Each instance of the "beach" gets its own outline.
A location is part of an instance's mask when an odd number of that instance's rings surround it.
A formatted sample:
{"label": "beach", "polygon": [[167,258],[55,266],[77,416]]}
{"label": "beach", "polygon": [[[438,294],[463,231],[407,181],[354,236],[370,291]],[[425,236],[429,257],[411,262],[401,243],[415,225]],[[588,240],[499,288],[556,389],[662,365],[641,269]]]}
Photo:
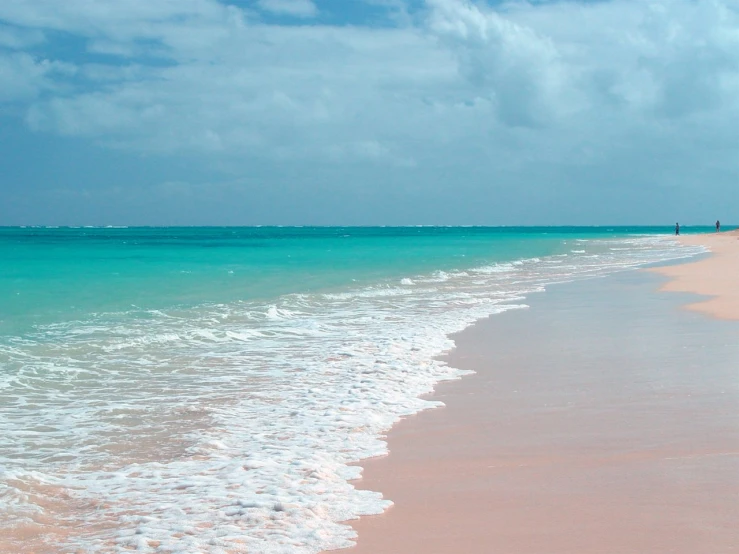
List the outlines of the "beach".
{"label": "beach", "polygon": [[732,285],[739,258],[739,239],[734,233],[682,237],[685,244],[706,246],[713,252],[694,261],[550,287],[546,293],[527,297],[528,310],[497,314],[454,336],[456,347],[444,360],[452,366],[476,371],[474,375],[439,385],[430,397],[446,405],[405,419],[387,434],[390,455],[361,462],[363,476],[356,486],[381,492],[395,504],[381,516],[364,517],[352,524],[358,535],[358,546],[348,552],[359,554],[488,552],[527,554],[708,552],[718,554],[739,551],[739,370],[739,301]]}
{"label": "beach", "polygon": [[734,282],[739,256],[739,222],[733,220],[739,177],[739,0],[530,0],[0,0],[0,190],[0,550],[0,554],[395,554],[739,554],[739,289]]}
{"label": "beach", "polygon": [[[562,461],[559,468],[588,466],[567,445],[618,458],[635,454],[614,447],[607,434],[621,416],[608,382],[591,378],[592,366],[572,364],[560,347],[598,365],[609,352],[634,355],[630,306],[639,297],[644,299],[644,339],[663,346],[667,355],[684,330],[670,328],[682,296],[654,293],[663,278],[633,269],[702,255],[703,247],[675,242],[660,227],[612,228],[331,228],[2,228],[0,238],[0,435],[0,551],[15,554],[141,552],[234,552],[307,554],[352,547],[357,532],[346,522],[358,521],[360,549],[384,550],[371,542],[375,536],[412,553],[419,550],[404,514],[423,528],[446,529],[471,545],[484,545],[474,530],[491,528],[490,515],[497,509],[502,515],[492,519],[527,536],[529,505],[503,509],[488,479],[514,485],[507,473],[487,474],[488,467],[537,466],[542,487],[557,485],[541,456]],[[391,471],[423,483],[423,494],[382,481],[384,462],[407,465]],[[588,442],[571,430],[581,423],[580,400],[593,406]],[[547,518],[535,481],[516,474],[540,507],[538,526]],[[606,364],[643,380],[629,356]],[[400,523],[395,532],[365,532],[361,526]],[[637,445],[661,437],[655,429],[650,436],[633,433]],[[417,499],[428,499],[434,514],[416,508]],[[639,386],[613,379],[641,399]],[[726,445],[708,444],[699,452],[723,452]],[[717,321],[716,340],[725,335],[725,322]],[[713,438],[716,429],[695,428],[695,432]],[[620,278],[654,280],[630,286]],[[366,464],[364,488],[354,487]],[[734,428],[727,422],[724,436],[730,441]],[[707,338],[689,333],[702,348]],[[543,410],[550,415],[542,422],[534,416]],[[704,316],[684,311],[699,323]],[[660,388],[661,374],[649,381]],[[654,349],[655,367],[663,361]]]}
{"label": "beach", "polygon": [[661,268],[655,271],[670,279],[660,288],[664,291],[687,292],[702,295],[708,297],[688,304],[687,308],[717,318],[731,320],[739,320],[739,287],[736,286],[737,276],[739,272],[739,233],[735,231],[723,233],[681,237],[681,243],[688,245],[701,245],[710,248],[713,255],[696,263],[679,264]]}

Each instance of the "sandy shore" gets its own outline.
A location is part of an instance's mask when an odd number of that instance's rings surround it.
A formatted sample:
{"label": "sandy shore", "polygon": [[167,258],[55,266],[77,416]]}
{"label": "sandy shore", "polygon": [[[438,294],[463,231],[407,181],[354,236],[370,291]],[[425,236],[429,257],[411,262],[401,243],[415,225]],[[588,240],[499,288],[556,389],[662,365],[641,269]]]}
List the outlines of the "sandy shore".
{"label": "sandy shore", "polygon": [[[364,476],[358,486],[382,492],[396,503],[387,513],[354,522],[359,535],[358,546],[348,551],[356,554],[425,553],[580,554],[711,553],[739,552],[739,347],[739,324],[713,319],[679,308],[696,297],[677,294],[655,294],[665,278],[645,272],[629,272],[605,279],[562,285],[530,299],[531,309],[494,316],[456,336],[457,348],[448,363],[478,372],[474,376],[441,385],[433,396],[447,405],[405,420],[388,433],[390,456],[363,462]],[[717,254],[694,263],[657,270],[674,279],[662,289],[723,296],[694,303],[690,307],[728,319],[739,318],[739,297],[729,287],[729,274],[739,257],[739,240],[730,235],[684,239],[705,241]]]}
{"label": "sandy shore", "polygon": [[696,262],[659,268],[652,270],[671,279],[661,288],[665,291],[689,292],[711,297],[691,304],[685,307],[719,318],[735,320],[739,318],[739,231],[707,235],[682,236],[680,240],[686,244],[707,246],[711,251],[711,256]]}

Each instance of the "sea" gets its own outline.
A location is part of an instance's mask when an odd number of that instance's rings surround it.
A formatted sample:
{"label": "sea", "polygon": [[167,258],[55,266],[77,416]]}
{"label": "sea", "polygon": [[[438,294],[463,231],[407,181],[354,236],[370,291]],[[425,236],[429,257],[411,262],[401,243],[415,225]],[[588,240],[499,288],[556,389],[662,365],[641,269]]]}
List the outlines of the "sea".
{"label": "sea", "polygon": [[514,228],[448,227],[0,228],[0,538],[0,550],[41,553],[224,553],[305,554],[351,546],[356,535],[345,521],[386,510],[393,499],[353,486],[362,471],[355,461],[388,453],[383,436],[398,419],[441,404],[420,398],[440,382],[465,375],[437,358],[455,346],[449,335],[461,331],[479,319],[526,306],[526,297],[558,283],[603,277],[612,273],[698,255],[704,250],[675,242],[671,227]]}

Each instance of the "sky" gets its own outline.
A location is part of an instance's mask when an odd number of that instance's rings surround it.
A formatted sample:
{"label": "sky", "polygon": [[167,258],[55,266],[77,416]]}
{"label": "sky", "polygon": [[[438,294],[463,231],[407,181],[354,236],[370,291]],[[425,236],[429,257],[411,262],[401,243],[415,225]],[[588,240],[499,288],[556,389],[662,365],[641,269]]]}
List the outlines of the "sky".
{"label": "sky", "polygon": [[450,0],[2,0],[0,10],[0,225],[518,225],[709,224],[716,220],[739,223],[739,0],[635,0],[498,2]]}

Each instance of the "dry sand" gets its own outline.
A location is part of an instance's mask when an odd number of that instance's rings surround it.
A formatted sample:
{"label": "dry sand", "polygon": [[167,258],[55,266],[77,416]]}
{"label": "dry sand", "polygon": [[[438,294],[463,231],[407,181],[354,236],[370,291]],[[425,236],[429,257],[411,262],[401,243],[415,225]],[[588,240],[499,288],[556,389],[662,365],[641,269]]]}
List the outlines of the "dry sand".
{"label": "dry sand", "polygon": [[[351,554],[566,554],[645,554],[650,553],[721,554],[739,550],[739,324],[711,319],[679,309],[688,295],[654,294],[664,279],[641,271],[608,278],[559,286],[531,299],[531,309],[494,316],[456,336],[457,348],[448,359],[451,365],[478,371],[476,375],[439,386],[433,397],[447,405],[404,420],[388,434],[390,456],[362,462],[364,477],[356,486],[381,491],[396,504],[383,515],[363,518],[353,524],[360,537]],[[678,279],[663,289],[727,295],[691,306],[725,318],[739,318],[739,299],[724,276],[739,259],[738,237],[722,236],[683,240],[705,240],[718,254],[697,263],[658,270]]]}
{"label": "dry sand", "polygon": [[686,306],[690,309],[723,319],[739,320],[739,231],[704,235],[683,236],[680,240],[686,244],[707,246],[711,250],[712,256],[692,263],[677,265],[655,269],[654,271],[671,278],[661,289],[665,291],[690,292],[711,297]]}

